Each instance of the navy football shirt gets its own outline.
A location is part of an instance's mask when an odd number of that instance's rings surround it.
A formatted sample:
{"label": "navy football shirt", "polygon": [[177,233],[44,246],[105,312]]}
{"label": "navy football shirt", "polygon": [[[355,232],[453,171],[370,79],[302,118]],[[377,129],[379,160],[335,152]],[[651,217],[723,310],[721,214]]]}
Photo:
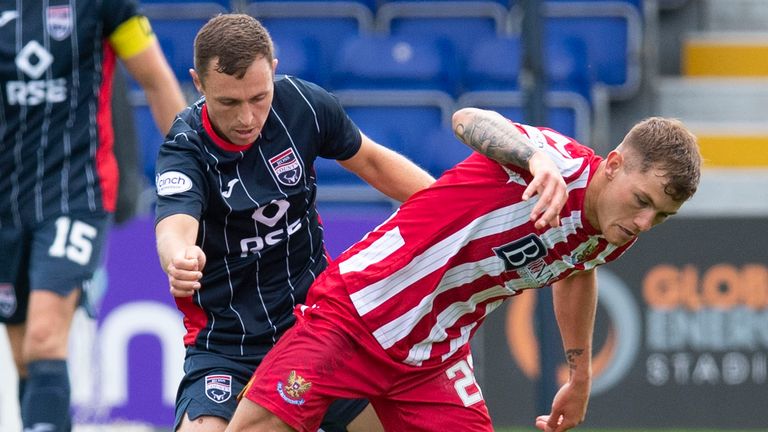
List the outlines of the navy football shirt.
{"label": "navy football shirt", "polygon": [[137,15],[136,5],[130,0],[30,1],[0,0],[0,224],[19,226],[66,213],[112,211],[115,204],[118,176],[112,148],[111,116],[109,109],[111,79],[116,57],[106,38],[128,19]]}
{"label": "navy football shirt", "polygon": [[197,243],[204,251],[207,259],[201,282],[202,287],[192,298],[176,298],[177,304],[185,316],[186,345],[227,355],[242,356],[261,356],[293,322],[292,310],[296,304],[302,302],[311,283],[327,265],[321,228],[315,205],[317,184],[312,162],[318,157],[346,160],[360,150],[361,133],[343,110],[336,98],[318,86],[293,77],[277,77],[270,114],[258,140],[249,147],[234,146],[215,134],[209,123],[204,98],[183,112],[174,124],[158,155],[156,180],[158,194],[156,222],[172,214],[188,214],[200,221]]}

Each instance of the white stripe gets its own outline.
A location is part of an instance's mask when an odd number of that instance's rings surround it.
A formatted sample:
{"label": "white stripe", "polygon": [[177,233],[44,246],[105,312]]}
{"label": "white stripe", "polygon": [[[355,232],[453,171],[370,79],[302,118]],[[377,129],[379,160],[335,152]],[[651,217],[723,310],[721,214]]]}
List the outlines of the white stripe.
{"label": "white stripe", "polygon": [[[434,306],[434,299],[441,294],[454,288],[470,283],[486,274],[493,276],[501,274],[504,270],[503,262],[495,255],[479,261],[461,264],[448,270],[437,288],[427,296],[422,299],[415,307],[374,331],[373,334],[385,350],[389,348],[409,334],[420,320],[431,312]],[[511,295],[511,291],[506,292]]]}
{"label": "white stripe", "polygon": [[432,246],[420,255],[412,259],[406,266],[387,277],[354,293],[350,296],[359,314],[363,316],[423,277],[444,266],[450,258],[457,254],[460,249],[473,240],[512,229],[528,222],[532,200],[521,202],[492,211],[474,220],[453,234]]}
{"label": "white stripe", "polygon": [[[435,343],[444,341],[447,337],[446,329],[451,327],[465,314],[474,312],[479,304],[491,298],[503,295],[508,295],[508,291],[504,288],[500,286],[496,286],[476,293],[465,301],[454,303],[444,310],[437,316],[436,321],[429,334],[424,340],[414,345],[409,352],[408,356],[404,361],[404,363],[416,365],[430,358],[432,347]],[[483,316],[485,316],[503,303],[502,299],[486,305],[486,309]],[[449,352],[448,356],[452,355],[462,344],[452,348],[454,352]],[[468,339],[469,334],[459,336],[459,339]],[[461,330],[471,329],[469,325]]]}
{"label": "white stripe", "polygon": [[405,241],[401,235],[399,227],[395,228],[387,232],[381,237],[372,243],[366,248],[345,261],[341,262],[339,266],[340,274],[362,271],[369,266],[377,263],[385,259],[401,247],[405,245]]}
{"label": "white stripe", "polygon": [[290,77],[286,76],[286,80],[292,84],[302,98],[307,104],[310,110],[312,111],[316,128],[316,130],[319,134],[320,130],[318,119],[314,108],[303,93],[302,93],[298,87]]}
{"label": "white stripe", "polygon": [[[241,325],[242,333],[240,343],[240,355],[244,355],[244,341],[247,331],[245,325],[239,312],[233,306],[232,302],[234,295],[234,289],[231,277],[231,273],[227,259],[227,258],[231,253],[228,238],[228,221],[233,209],[225,199],[228,210],[224,218],[224,225],[223,229],[224,241],[227,253],[223,258],[223,262],[225,266],[230,293],[229,309],[236,315]],[[215,161],[214,169],[215,169],[219,181],[218,190],[219,192],[223,186],[222,179],[221,181],[222,174],[218,167],[219,163],[218,159],[210,152],[206,146],[202,146],[206,151]]]}

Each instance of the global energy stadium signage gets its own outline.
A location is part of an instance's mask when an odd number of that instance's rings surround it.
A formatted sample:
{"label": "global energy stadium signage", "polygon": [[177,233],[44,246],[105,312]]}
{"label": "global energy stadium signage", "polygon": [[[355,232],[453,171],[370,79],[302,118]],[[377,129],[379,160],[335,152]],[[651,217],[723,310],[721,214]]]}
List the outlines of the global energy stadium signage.
{"label": "global energy stadium signage", "polygon": [[[768,398],[768,246],[768,219],[679,218],[668,222],[648,233],[618,261],[599,269],[599,302],[594,351],[594,385],[586,425],[598,427],[665,427],[674,426],[724,428],[765,427],[768,423],[765,402]],[[539,293],[531,291],[509,301],[507,307],[491,315],[475,348],[481,384],[496,425],[531,425],[537,413],[534,404],[540,363],[534,309]],[[567,368],[563,364],[554,371],[560,384],[567,379]]]}

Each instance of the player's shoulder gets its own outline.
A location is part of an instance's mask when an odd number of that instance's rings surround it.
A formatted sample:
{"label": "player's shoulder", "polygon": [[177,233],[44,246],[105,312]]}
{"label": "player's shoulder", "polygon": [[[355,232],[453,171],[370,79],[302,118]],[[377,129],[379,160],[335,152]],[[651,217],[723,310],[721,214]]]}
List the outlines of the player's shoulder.
{"label": "player's shoulder", "polygon": [[317,84],[291,75],[277,75],[274,82],[275,87],[274,96],[274,100],[279,103],[292,104],[304,102],[314,106],[327,103],[333,99],[333,96],[326,90]]}
{"label": "player's shoulder", "polygon": [[169,132],[166,136],[166,142],[172,142],[181,145],[189,144],[196,145],[200,142],[200,133],[204,128],[202,118],[202,107],[204,103],[204,98],[200,98],[199,100],[189,106],[179,113],[173,123]]}

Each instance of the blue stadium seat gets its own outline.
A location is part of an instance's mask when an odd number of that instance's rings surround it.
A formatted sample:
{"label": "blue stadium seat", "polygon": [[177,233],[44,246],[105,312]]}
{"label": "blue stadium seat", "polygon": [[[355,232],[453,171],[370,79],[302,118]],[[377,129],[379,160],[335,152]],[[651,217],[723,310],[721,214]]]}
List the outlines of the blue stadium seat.
{"label": "blue stadium seat", "polygon": [[[465,91],[478,91],[487,90],[502,91],[519,90],[519,76],[522,66],[523,49],[520,37],[508,36],[478,40],[467,60],[467,65],[463,75]],[[548,41],[543,49],[544,65],[547,76],[547,85],[549,90],[566,91],[575,91],[591,102],[591,90],[594,79],[587,64],[587,53],[585,44],[580,39],[571,39]]]}
{"label": "blue stadium seat", "polygon": [[545,39],[550,43],[563,46],[573,45],[572,40],[580,40],[586,46],[588,67],[594,72],[595,81],[606,86],[612,99],[624,99],[634,96],[639,89],[642,39],[642,18],[635,7],[625,2],[586,2],[553,2],[545,4]]}
{"label": "blue stadium seat", "polygon": [[296,76],[309,81],[318,82],[325,80],[323,73],[317,67],[319,59],[319,50],[315,41],[308,39],[298,39],[280,36],[274,39],[275,51],[275,56],[278,60],[277,73]]}
{"label": "blue stadium seat", "polygon": [[445,170],[449,169],[469,156],[473,150],[458,140],[449,125],[433,129],[426,135],[425,144],[425,156],[426,162],[423,162],[422,167],[428,170],[433,176],[438,177],[443,174]]}
{"label": "blue stadium seat", "polygon": [[[573,137],[585,145],[589,145],[591,136],[591,111],[588,103],[582,96],[574,92],[563,92],[551,91],[546,94],[545,99],[547,120],[546,124],[533,126],[543,126],[552,128],[565,135]],[[525,118],[525,102],[521,92],[497,92],[480,91],[464,93],[457,101],[457,107],[476,107],[497,111],[511,120],[522,123],[532,123]]]}
{"label": "blue stadium seat", "polygon": [[[389,3],[430,3],[436,7],[440,7],[441,4],[453,2],[467,3],[467,0],[379,0],[378,3],[379,6]],[[505,8],[508,8],[515,4],[515,0],[483,0],[490,2],[499,4]]]}
{"label": "blue stadium seat", "polygon": [[381,0],[248,0],[247,3],[270,3],[274,2],[289,3],[304,3],[301,5],[291,5],[291,7],[303,7],[303,4],[320,3],[332,7],[334,3],[346,4],[346,6],[357,7],[356,5],[362,5],[369,9],[373,14],[377,9]]}
{"label": "blue stadium seat", "polygon": [[181,8],[178,4],[170,5],[150,4],[142,6],[143,11],[149,19],[163,51],[178,80],[183,83],[192,81],[188,70],[194,67],[194,38],[201,27],[212,17],[227,10],[215,3],[190,3]]}
{"label": "blue stadium seat", "polygon": [[321,2],[303,3],[299,8],[295,2],[255,2],[247,7],[247,12],[261,21],[278,44],[283,43],[290,39],[306,44],[313,45],[317,48],[317,62],[314,66],[317,77],[316,83],[322,86],[327,86],[325,71],[330,70],[334,55],[341,41],[347,38],[370,32],[373,27],[373,19],[371,11],[361,3],[347,2]]}
{"label": "blue stadium seat", "polygon": [[[454,102],[449,95],[436,91],[387,91],[371,90],[365,91],[347,90],[337,92],[337,96],[351,118],[365,134],[375,141],[406,156],[421,166],[427,166],[432,155],[426,146],[425,139],[426,135],[433,130],[442,127],[449,127]],[[324,184],[335,184],[362,185],[363,181],[342,168],[334,160],[318,159],[315,164],[319,183]]]}
{"label": "blue stadium seat", "polygon": [[643,11],[643,0],[546,0],[544,1],[555,3],[569,3],[573,2],[576,3],[580,3],[585,2],[598,4],[601,3],[625,3],[630,5],[635,8],[639,11]]}
{"label": "blue stadium seat", "polygon": [[234,0],[233,1],[227,0],[141,0],[141,5],[149,5],[170,6],[175,7],[177,11],[185,9],[188,6],[196,7],[203,4],[204,6],[215,5],[220,6],[227,10],[230,10]]}
{"label": "blue stadium seat", "polygon": [[385,3],[380,7],[376,16],[376,26],[379,31],[389,35],[416,37],[431,39],[444,39],[450,41],[457,51],[462,61],[467,58],[473,47],[475,40],[497,36],[505,33],[507,29],[508,11],[499,2],[482,1],[420,2],[399,2]]}
{"label": "blue stadium seat", "polygon": [[331,87],[335,89],[428,89],[445,91],[450,94],[458,94],[460,80],[456,59],[452,46],[445,41],[432,41],[394,36],[362,36],[350,38],[343,42],[331,67]]}

